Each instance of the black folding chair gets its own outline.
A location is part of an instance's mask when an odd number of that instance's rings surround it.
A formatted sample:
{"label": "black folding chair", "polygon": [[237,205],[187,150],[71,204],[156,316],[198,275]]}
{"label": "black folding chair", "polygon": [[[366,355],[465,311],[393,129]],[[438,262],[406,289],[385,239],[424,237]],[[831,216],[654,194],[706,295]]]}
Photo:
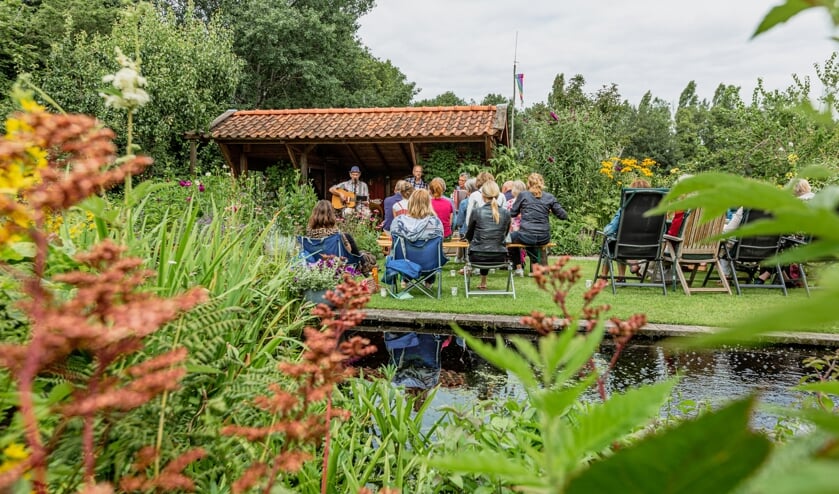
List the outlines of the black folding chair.
{"label": "black folding chair", "polygon": [[[596,269],[596,279],[609,279],[614,295],[617,287],[661,287],[665,296],[667,293],[667,281],[662,274],[659,281],[647,277],[650,273],[650,266],[664,274],[663,255],[663,236],[665,232],[666,223],[664,215],[645,216],[646,212],[656,207],[667,193],[669,189],[651,188],[628,188],[621,191],[621,216],[616,237],[614,239],[606,236],[602,231],[596,232],[604,237],[600,255]],[[615,280],[613,266],[615,262],[629,263],[630,261],[643,263],[639,281]],[[608,275],[601,275],[601,266],[605,264],[608,270]]]}
{"label": "black folding chair", "polygon": [[[733,245],[729,247],[725,241],[722,245],[723,249],[723,256],[731,270],[730,274],[738,296],[742,293],[740,288],[760,288],[781,289],[786,296],[787,289],[779,262],[767,263],[768,259],[772,258],[778,254],[782,245],[782,234],[767,234],[736,239]],[[768,213],[761,210],[752,209],[744,211],[741,225],[758,221],[771,217]],[[761,284],[756,282],[760,273],[768,268],[773,275],[765,282]],[[745,273],[745,282],[741,283],[737,272]]]}

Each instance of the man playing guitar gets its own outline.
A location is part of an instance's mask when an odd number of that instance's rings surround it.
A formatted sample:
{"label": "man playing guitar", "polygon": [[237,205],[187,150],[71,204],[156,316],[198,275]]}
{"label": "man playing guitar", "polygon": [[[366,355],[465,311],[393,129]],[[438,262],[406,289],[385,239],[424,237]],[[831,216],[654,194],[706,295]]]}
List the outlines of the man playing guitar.
{"label": "man playing guitar", "polygon": [[353,166],[349,171],[350,179],[335,185],[328,190],[333,195],[332,202],[334,209],[341,209],[344,216],[347,216],[357,211],[361,213],[364,217],[369,217],[370,213],[368,208],[369,192],[367,184],[360,180],[361,173],[359,166]]}

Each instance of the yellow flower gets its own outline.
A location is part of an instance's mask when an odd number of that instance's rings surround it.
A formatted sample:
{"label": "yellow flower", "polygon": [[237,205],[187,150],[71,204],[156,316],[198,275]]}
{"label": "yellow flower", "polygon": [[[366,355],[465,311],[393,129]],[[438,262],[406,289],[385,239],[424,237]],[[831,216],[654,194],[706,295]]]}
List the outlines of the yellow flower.
{"label": "yellow flower", "polygon": [[28,458],[29,455],[23,445],[16,443],[12,443],[3,450],[3,454],[7,459],[14,460],[22,460]]}

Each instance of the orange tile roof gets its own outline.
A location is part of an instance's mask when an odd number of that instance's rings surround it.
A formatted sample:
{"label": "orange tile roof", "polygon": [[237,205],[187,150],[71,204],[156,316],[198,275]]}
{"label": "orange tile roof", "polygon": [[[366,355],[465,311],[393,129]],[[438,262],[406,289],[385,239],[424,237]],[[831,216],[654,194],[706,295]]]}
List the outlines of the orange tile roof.
{"label": "orange tile roof", "polygon": [[[386,140],[431,137],[470,137],[499,135],[506,124],[506,106],[455,106],[451,107],[425,107],[385,108],[254,110],[230,111],[222,115],[211,124],[210,132],[215,140],[279,140],[382,139]],[[496,117],[501,112],[501,118]]]}

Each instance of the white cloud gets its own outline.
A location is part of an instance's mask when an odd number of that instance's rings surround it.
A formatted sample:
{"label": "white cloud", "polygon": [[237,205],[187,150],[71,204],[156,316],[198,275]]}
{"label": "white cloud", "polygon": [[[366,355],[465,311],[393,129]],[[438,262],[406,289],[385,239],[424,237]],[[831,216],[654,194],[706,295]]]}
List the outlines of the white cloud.
{"label": "white cloud", "polygon": [[360,37],[376,57],[390,60],[423,90],[417,98],[430,98],[447,91],[479,102],[487,93],[498,93],[512,97],[514,51],[518,32],[517,71],[525,73],[525,104],[546,100],[555,76],[563,72],[567,79],[581,73],[587,81],[586,92],[593,92],[605,85],[616,83],[622,96],[635,105],[645,92],[674,103],[688,82],[695,79],[700,97],[710,99],[719,83],[741,86],[741,97],[747,102],[759,77],[768,89],[784,89],[793,83],[791,75],[810,76],[816,88],[814,63],[823,63],[838,46],[829,38],[832,32],[827,14],[821,9],[806,12],[754,39],[749,38],[764,15],[781,0],[707,0],[700,2],[645,0],[622,2],[599,0],[529,0],[518,2],[491,0],[381,0],[371,13],[361,19]]}

